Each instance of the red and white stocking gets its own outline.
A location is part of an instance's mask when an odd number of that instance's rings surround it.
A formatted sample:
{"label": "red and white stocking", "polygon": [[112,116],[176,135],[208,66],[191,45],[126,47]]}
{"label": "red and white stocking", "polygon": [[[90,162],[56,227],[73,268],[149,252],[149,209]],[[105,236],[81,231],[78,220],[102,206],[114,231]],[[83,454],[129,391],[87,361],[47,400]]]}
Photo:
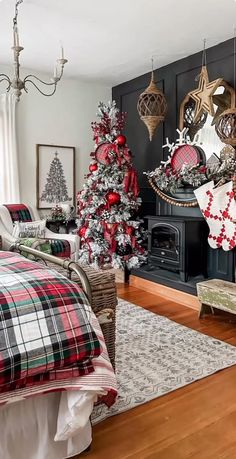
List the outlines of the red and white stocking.
{"label": "red and white stocking", "polygon": [[214,188],[214,182],[212,181],[205,184],[196,190],[195,191],[195,195],[197,199],[202,213],[208,224],[210,230],[208,240],[209,245],[213,248],[221,248],[224,241],[225,245],[224,250],[229,250],[229,248],[225,248],[230,244],[227,240],[226,226],[229,225],[229,218],[226,217],[232,204],[231,194],[232,188],[232,182],[229,182],[217,188]]}
{"label": "red and white stocking", "polygon": [[222,244],[222,248],[226,251],[232,250],[236,245],[236,206],[235,195],[233,189],[233,181],[227,183],[226,196],[226,204],[224,209],[220,209],[224,220],[224,225],[225,229],[224,234],[224,238]]}

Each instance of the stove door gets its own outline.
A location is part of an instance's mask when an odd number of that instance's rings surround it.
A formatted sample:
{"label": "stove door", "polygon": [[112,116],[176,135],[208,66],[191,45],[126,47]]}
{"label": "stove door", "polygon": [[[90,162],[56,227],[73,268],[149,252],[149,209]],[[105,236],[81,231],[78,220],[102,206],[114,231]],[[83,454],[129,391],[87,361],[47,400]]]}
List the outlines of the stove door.
{"label": "stove door", "polygon": [[179,261],[179,248],[180,234],[178,229],[172,225],[167,223],[161,223],[153,226],[151,232],[151,255],[157,256],[163,259],[175,261]]}

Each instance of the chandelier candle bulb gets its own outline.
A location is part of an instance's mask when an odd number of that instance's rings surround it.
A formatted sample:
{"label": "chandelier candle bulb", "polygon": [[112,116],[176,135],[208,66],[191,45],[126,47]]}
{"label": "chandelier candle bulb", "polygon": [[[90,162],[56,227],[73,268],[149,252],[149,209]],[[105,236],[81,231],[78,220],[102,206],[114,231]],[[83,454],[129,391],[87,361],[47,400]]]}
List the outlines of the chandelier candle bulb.
{"label": "chandelier candle bulb", "polygon": [[14,27],[13,33],[14,43],[14,47],[18,46],[17,43],[17,34],[16,27]]}
{"label": "chandelier candle bulb", "polygon": [[57,79],[58,77],[57,71],[57,67],[55,64],[54,69],[54,79]]}
{"label": "chandelier candle bulb", "polygon": [[19,37],[18,30],[16,27],[16,46],[19,47],[20,46],[19,43]]}
{"label": "chandelier candle bulb", "polygon": [[19,35],[17,26],[14,26],[13,33],[14,43],[14,47],[19,47]]}

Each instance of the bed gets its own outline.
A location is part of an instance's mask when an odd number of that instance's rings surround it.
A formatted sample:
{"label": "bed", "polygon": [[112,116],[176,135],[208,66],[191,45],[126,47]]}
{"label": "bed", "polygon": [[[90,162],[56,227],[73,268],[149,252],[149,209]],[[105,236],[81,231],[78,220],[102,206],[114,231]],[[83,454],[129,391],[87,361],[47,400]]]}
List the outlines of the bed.
{"label": "bed", "polygon": [[114,403],[117,393],[115,374],[109,359],[102,332],[97,319],[88,303],[85,293],[79,286],[54,270],[25,258],[17,253],[7,252],[0,252],[0,415],[0,457],[6,459],[63,459],[79,454],[88,448],[92,439],[90,416],[95,403],[102,402],[109,406]]}

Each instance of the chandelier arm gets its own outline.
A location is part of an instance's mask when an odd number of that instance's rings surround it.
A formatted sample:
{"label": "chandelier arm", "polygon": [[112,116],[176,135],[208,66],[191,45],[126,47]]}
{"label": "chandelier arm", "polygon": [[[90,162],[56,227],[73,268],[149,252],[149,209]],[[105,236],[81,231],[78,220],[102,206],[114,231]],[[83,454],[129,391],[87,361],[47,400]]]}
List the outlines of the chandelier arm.
{"label": "chandelier arm", "polygon": [[46,82],[36,76],[32,74],[27,75],[24,79],[24,83],[28,82],[28,81],[32,82],[31,78],[33,78],[40,82],[41,83],[48,86],[53,86],[59,82],[62,77],[63,73],[63,69],[62,69],[60,74],[61,75],[56,78],[55,77],[55,81],[48,83],[50,82]]}
{"label": "chandelier arm", "polygon": [[45,82],[39,78],[33,75],[27,75],[24,79],[24,83],[27,83],[28,81],[33,83],[31,79],[32,78],[36,79],[36,80],[45,85],[50,86],[54,86],[55,84],[55,82],[50,82],[52,83]]}
{"label": "chandelier arm", "polygon": [[6,78],[2,78],[1,80],[0,78],[0,83],[4,81],[7,81],[8,85],[7,90],[9,90],[11,86],[11,85],[8,79]]}
{"label": "chandelier arm", "polygon": [[[24,83],[24,84],[27,83],[31,83],[42,95],[47,96],[51,96],[55,94],[57,88],[57,84],[56,83],[52,83],[54,84],[54,88],[52,92],[49,94],[43,92],[32,80],[28,79],[26,80],[25,78]],[[25,91],[28,92],[26,87],[24,87]],[[41,80],[37,78],[40,82]]]}
{"label": "chandelier arm", "polygon": [[[0,83],[4,81],[7,81],[8,85],[6,91],[9,92],[11,87],[11,82],[9,77],[8,76],[4,74],[0,74]],[[1,78],[2,77],[4,78]]]}
{"label": "chandelier arm", "polygon": [[4,77],[4,79],[8,81],[10,84],[10,78],[5,74],[0,74],[0,78],[3,77]]}

